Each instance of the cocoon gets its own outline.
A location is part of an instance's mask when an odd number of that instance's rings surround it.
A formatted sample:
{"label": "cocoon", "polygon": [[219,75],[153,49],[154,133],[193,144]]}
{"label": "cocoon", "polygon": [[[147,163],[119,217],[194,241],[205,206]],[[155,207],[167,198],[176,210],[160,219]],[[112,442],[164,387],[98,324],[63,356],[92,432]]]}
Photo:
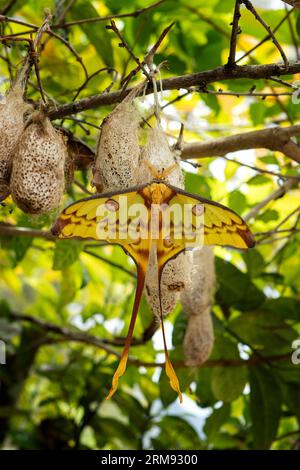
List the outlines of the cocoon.
{"label": "cocoon", "polygon": [[96,157],[93,172],[93,178],[92,183],[96,188],[98,192],[103,192],[112,191],[116,189],[125,189],[137,184],[137,174],[139,166],[140,149],[139,144],[139,132],[140,116],[133,103],[133,99],[136,93],[135,89],[133,94],[131,94],[117,106],[103,122],[99,139],[96,151]]}
{"label": "cocoon", "polygon": [[18,140],[23,130],[24,124],[24,117],[28,113],[32,112],[33,108],[29,103],[24,102],[23,97],[23,90],[22,79],[23,75],[19,75],[9,92],[0,104],[0,201],[4,199],[9,195],[10,191],[9,185],[12,167],[12,162]]}
{"label": "cocoon", "polygon": [[44,214],[58,208],[65,188],[64,173],[65,163],[68,157],[67,150],[64,139],[61,133],[54,129],[50,121],[42,111],[35,111],[30,116],[19,139],[15,154],[13,161],[11,180],[11,192],[13,199],[19,208],[27,213],[34,214]]}
{"label": "cocoon", "polygon": [[192,252],[186,253],[189,269],[189,279],[181,295],[181,300],[183,308],[188,317],[188,322],[185,334],[183,346],[186,364],[190,366],[199,366],[207,360],[213,348],[214,338],[213,325],[210,313],[211,306],[215,285],[214,255],[211,247],[203,246],[205,247],[194,249]]}

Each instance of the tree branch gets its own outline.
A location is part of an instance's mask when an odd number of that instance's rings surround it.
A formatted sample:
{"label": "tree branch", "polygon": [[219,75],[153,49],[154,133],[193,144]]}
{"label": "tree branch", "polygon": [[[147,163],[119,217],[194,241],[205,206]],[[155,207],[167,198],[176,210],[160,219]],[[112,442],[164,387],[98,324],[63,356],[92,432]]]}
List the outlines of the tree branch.
{"label": "tree branch", "polygon": [[[42,328],[47,332],[60,335],[64,340],[82,343],[94,346],[107,352],[108,353],[120,358],[121,354],[109,345],[110,340],[105,339],[101,339],[83,332],[74,331],[68,328],[59,326],[29,315],[10,312],[10,317],[17,321],[24,321],[32,323]],[[265,357],[263,356],[251,356],[248,360],[240,359],[221,359],[208,361],[199,367],[207,367],[230,366],[238,367],[242,365],[262,363],[267,363],[288,360],[290,359],[290,353],[286,354]],[[165,367],[165,362],[147,362],[141,361],[132,357],[128,357],[128,362],[137,366],[151,367]],[[182,361],[173,362],[175,367],[189,367]]]}
{"label": "tree branch", "polygon": [[223,156],[230,152],[241,150],[260,148],[264,148],[275,151],[279,151],[298,163],[300,163],[300,147],[290,139],[291,137],[300,135],[300,125],[297,125],[284,128],[280,127],[274,127],[261,130],[238,134],[231,136],[221,138],[202,142],[183,143],[182,153],[181,157],[184,159],[197,158],[202,158],[214,156]]}
{"label": "tree branch", "polygon": [[298,0],[281,0],[285,3],[290,5],[295,8],[300,9],[300,1]]}
{"label": "tree branch", "polygon": [[[300,73],[300,62],[290,63],[287,68],[281,64],[252,65],[242,66],[237,66],[233,69],[223,66],[218,67],[210,70],[164,79],[157,84],[159,90],[161,82],[163,90],[185,89],[199,86],[203,88],[208,84],[225,80],[246,78],[255,79],[271,78],[274,76],[289,75]],[[73,102],[65,104],[49,111],[48,115],[52,120],[62,118],[69,115],[78,113],[85,110],[115,104],[121,100],[131,92],[133,88],[129,88],[125,91],[117,91],[104,94],[96,95]],[[149,83],[144,93],[149,94],[153,93],[153,84]]]}
{"label": "tree branch", "polygon": [[0,235],[19,236],[35,237],[44,238],[50,240],[56,240],[56,238],[50,231],[46,231],[24,227],[16,226],[0,222]]}

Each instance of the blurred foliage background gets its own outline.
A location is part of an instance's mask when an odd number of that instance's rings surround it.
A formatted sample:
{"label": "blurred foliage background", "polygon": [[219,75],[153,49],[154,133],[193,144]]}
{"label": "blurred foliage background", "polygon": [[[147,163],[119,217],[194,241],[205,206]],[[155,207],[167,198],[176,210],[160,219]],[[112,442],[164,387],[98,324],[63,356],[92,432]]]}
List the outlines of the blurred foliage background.
{"label": "blurred foliage background", "polygon": [[[140,366],[130,364],[116,394],[111,401],[104,401],[117,363],[115,356],[102,348],[106,341],[126,334],[135,287],[135,267],[120,248],[75,242],[55,242],[45,236],[55,217],[29,217],[16,208],[10,199],[0,209],[0,337],[6,343],[6,365],[0,365],[0,438],[3,448],[32,449],[300,449],[300,366],[292,363],[293,341],[300,337],[299,191],[295,186],[279,198],[270,200],[250,221],[251,228],[257,235],[258,247],[245,254],[220,248],[216,249],[217,292],[212,311],[215,330],[215,346],[209,362],[200,368],[177,368],[184,392],[184,405],[179,405],[160,367],[152,367],[163,358],[159,331],[145,344],[133,347],[130,354],[138,359]],[[298,76],[285,76],[280,83],[269,80],[230,80],[209,85],[211,93],[193,92],[180,99],[185,90],[164,91],[163,125],[171,140],[177,137],[182,121],[185,125],[184,138],[186,142],[202,141],[272,126],[296,124],[299,118],[300,106],[292,103],[290,86]],[[160,72],[164,78],[210,69],[226,63],[228,57],[234,1],[166,0],[138,15],[116,19],[117,26],[140,60],[167,25],[177,22],[155,56],[155,64],[167,60],[169,65]],[[136,64],[113,33],[105,28],[107,21],[71,25],[54,29],[78,52],[91,78],[82,90],[86,78],[83,66],[61,40],[47,36],[39,63],[42,84],[49,102],[61,104],[119,87],[120,81]],[[287,177],[297,175],[296,163],[281,153],[258,149],[237,152],[226,157],[239,163],[220,158],[200,158],[200,169],[184,162],[186,190],[221,202],[244,215],[281,186]],[[7,16],[37,25],[42,23],[44,7],[51,8],[56,24],[88,18],[133,12],[152,4],[146,0],[136,0],[16,1],[0,0],[0,12],[11,2]],[[238,44],[239,65],[277,63],[281,58],[271,40],[260,43],[267,33],[248,11],[243,7]],[[288,12],[283,1],[253,2],[268,25],[277,29],[276,36],[291,61],[299,58],[300,19],[297,11]],[[102,120],[114,107],[102,106],[57,121],[94,149]],[[26,43],[10,42],[0,46],[0,91],[3,95],[10,86],[10,78],[26,54]],[[172,359],[182,360],[182,341],[187,320],[179,304],[166,321]],[[84,194],[79,186],[89,187],[90,175],[85,171],[76,171],[76,180],[64,200],[64,206]],[[138,338],[152,321],[151,312],[143,300],[135,333]],[[2,35],[26,32],[30,27],[10,22],[0,22]],[[40,99],[33,73],[26,96],[35,101]],[[30,228],[30,233],[16,229],[9,234],[1,230],[2,224]],[[139,104],[147,116],[152,104],[152,97],[146,97]],[[255,87],[255,92],[278,94],[274,96],[244,96]],[[234,93],[222,96],[221,90]],[[242,164],[258,167],[260,172]]]}

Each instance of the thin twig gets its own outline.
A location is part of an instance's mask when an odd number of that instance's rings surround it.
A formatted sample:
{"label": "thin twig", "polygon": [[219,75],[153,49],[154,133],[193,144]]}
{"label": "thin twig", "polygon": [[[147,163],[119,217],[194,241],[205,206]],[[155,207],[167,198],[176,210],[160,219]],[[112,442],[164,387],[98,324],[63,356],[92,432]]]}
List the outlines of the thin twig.
{"label": "thin twig", "polygon": [[[300,52],[298,42],[298,40],[295,33],[293,24],[292,23],[290,16],[288,16],[287,20],[291,36],[292,41],[294,46],[296,58],[298,60],[300,60]],[[287,5],[285,5],[285,9],[287,13],[289,11]]]}
{"label": "thin twig", "polygon": [[260,168],[256,166],[248,164],[235,160],[232,159],[225,156],[221,156],[221,158],[225,159],[226,161],[231,162],[236,164],[253,170],[260,173],[267,174],[274,176],[281,179],[287,179],[285,180],[292,179],[298,181],[300,180],[300,176],[286,175],[284,175],[281,173],[274,172],[270,170]]}
{"label": "thin twig", "polygon": [[76,59],[80,64],[84,72],[86,79],[88,78],[88,73],[85,65],[82,59],[75,49],[73,47],[67,40],[57,33],[55,33],[55,32],[51,30],[47,33],[49,34],[57,39],[63,43],[70,51],[76,58]]}
{"label": "thin twig", "polygon": [[[83,83],[78,89],[72,100],[73,101],[75,101],[81,92],[86,86],[89,82],[89,81],[99,74],[105,71],[105,72],[110,73],[115,72],[116,76],[117,74],[117,70],[112,68],[104,67],[102,67],[87,77]],[[115,81],[115,79],[113,79],[113,84]]]}
{"label": "thin twig", "polygon": [[[137,67],[130,72],[124,79],[123,77],[121,84],[126,85],[122,87],[124,92],[124,89],[128,83],[132,77],[136,75],[140,69],[143,69],[144,65],[148,66],[152,64],[155,55],[162,42],[174,25],[176,23],[172,22],[169,26],[165,28],[155,43],[150,50],[145,56],[142,62],[139,63]],[[152,77],[146,75],[150,84],[152,81]]]}
{"label": "thin twig", "polygon": [[78,181],[74,179],[73,184],[76,186],[83,192],[86,194],[90,195],[94,195],[94,193],[86,188],[86,186],[85,186]]}
{"label": "thin twig", "polygon": [[[63,43],[70,51],[75,57],[82,67],[86,78],[88,77],[88,73],[82,59],[77,52],[70,44],[69,42],[60,35],[52,30],[47,30],[46,33],[54,37]],[[25,26],[26,26],[35,30],[38,30],[39,28],[37,25],[30,23],[14,18],[8,17],[4,15],[0,15],[0,22],[12,23],[19,24]]]}
{"label": "thin twig", "polygon": [[190,12],[191,12],[197,16],[202,21],[203,21],[212,27],[215,31],[219,33],[223,36],[228,39],[230,39],[231,35],[227,30],[222,28],[217,21],[216,21],[212,18],[205,15],[205,14],[189,4],[187,4],[181,3],[182,8],[183,7]]}
{"label": "thin twig", "polygon": [[130,56],[138,65],[138,70],[141,69],[145,75],[148,79],[148,80],[152,80],[148,72],[145,68],[144,66],[145,64],[141,62],[140,61],[138,57],[134,54],[131,48],[126,41],[113,20],[112,19],[111,24],[111,25],[106,27],[107,29],[111,29],[117,36],[121,42],[119,43],[119,47],[124,47],[128,52]]}
{"label": "thin twig", "polygon": [[228,67],[234,67],[236,64],[236,53],[237,41],[237,37],[240,32],[239,21],[241,16],[240,12],[241,0],[236,0],[235,2],[235,6],[233,19],[232,24],[232,29],[230,43],[230,50],[228,59],[227,64]]}
{"label": "thin twig", "polygon": [[288,88],[292,88],[292,89],[294,88],[293,85],[285,81],[274,77],[270,77],[269,80],[273,81],[282,85]]}
{"label": "thin twig", "polygon": [[289,62],[280,44],[277,40],[271,28],[267,25],[263,19],[258,13],[257,11],[249,0],[243,0],[243,3],[248,10],[252,13],[257,20],[268,32],[278,50],[279,51],[284,63],[286,69],[289,67]]}
{"label": "thin twig", "polygon": [[6,7],[5,5],[1,11],[1,14],[6,15],[12,8],[15,4],[16,4],[17,0],[11,0],[7,3]]}
{"label": "thin twig", "polygon": [[252,91],[246,92],[237,92],[229,91],[217,90],[219,91],[205,89],[207,90],[205,90],[200,88],[198,91],[200,93],[222,96],[235,96],[238,98],[242,96],[252,97],[259,97],[263,98],[272,97],[291,96],[294,94],[291,92],[283,92],[279,93],[275,92],[256,92]]}
{"label": "thin twig", "polygon": [[103,261],[113,267],[118,269],[122,271],[128,275],[134,278],[136,278],[136,274],[133,271],[129,270],[122,265],[119,264],[111,260],[93,252],[87,249],[84,249],[83,252],[92,256],[98,259],[99,260]]}
{"label": "thin twig", "polygon": [[269,204],[271,201],[275,201],[277,199],[281,197],[287,192],[297,186],[297,182],[296,181],[292,179],[288,179],[284,184],[274,191],[261,201],[255,206],[243,217],[245,221],[247,221],[255,217],[260,212],[262,208]]}
{"label": "thin twig", "polygon": [[[270,36],[272,35],[268,34],[259,42],[248,51],[242,56],[238,59],[237,58],[236,63],[238,63],[250,55],[262,45],[272,37]],[[287,13],[274,28],[273,30],[273,34],[275,34],[277,31],[288,18],[292,11],[293,10],[291,10],[287,12]]]}
{"label": "thin twig", "polygon": [[[286,232],[282,230],[278,230],[281,226],[285,224],[291,217],[300,211],[300,206],[295,209],[289,214],[279,223],[271,230],[266,233],[260,238],[259,242],[261,242],[267,238],[275,234],[282,233]],[[294,224],[294,227],[292,229],[286,230],[290,232],[295,232],[296,230],[296,226]]]}
{"label": "thin twig", "polygon": [[135,17],[135,18],[144,13],[148,11],[157,7],[166,1],[167,0],[161,0],[149,6],[129,13],[125,13],[105,16],[82,19],[74,21],[62,23],[61,24],[59,23],[54,25],[55,28],[67,28],[73,26],[82,24],[98,22],[103,21],[109,21],[114,19],[131,17]]}

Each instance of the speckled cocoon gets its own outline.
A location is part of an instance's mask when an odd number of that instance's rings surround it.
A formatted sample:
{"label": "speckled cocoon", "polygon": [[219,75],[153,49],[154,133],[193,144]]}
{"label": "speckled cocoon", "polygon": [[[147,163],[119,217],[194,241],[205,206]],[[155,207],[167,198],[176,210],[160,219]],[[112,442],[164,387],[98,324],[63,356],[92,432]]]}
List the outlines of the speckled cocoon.
{"label": "speckled cocoon", "polygon": [[[155,128],[148,131],[148,141],[146,146],[143,150],[143,154],[139,172],[139,183],[150,182],[153,178],[145,162],[146,160],[159,170],[166,169],[178,162],[178,166],[166,179],[168,183],[180,188],[184,188],[184,182],[182,173],[179,164],[179,155],[175,152],[171,150],[169,144],[160,124],[157,124]],[[169,314],[175,307],[180,297],[180,293],[185,287],[187,275],[187,270],[185,253],[180,253],[174,260],[170,260],[164,267],[161,280],[161,291],[162,309],[163,315]],[[151,255],[149,261],[145,284],[145,292],[148,303],[155,315],[160,316],[158,288],[157,263],[155,256]]]}
{"label": "speckled cocoon", "polygon": [[32,106],[23,100],[23,95],[22,76],[18,77],[7,95],[0,104],[0,201],[6,198],[10,192],[9,186],[12,166],[12,161],[15,153],[15,149],[19,138],[23,130],[24,124],[24,114],[32,111]]}
{"label": "speckled cocoon", "polygon": [[11,194],[17,206],[27,213],[36,214],[44,214],[58,208],[65,188],[64,174],[65,162],[67,158],[67,151],[64,139],[60,132],[54,129],[49,119],[42,112],[36,111],[30,117],[28,123],[20,136],[13,162],[11,181]]}
{"label": "speckled cocoon", "polygon": [[96,157],[93,172],[93,178],[92,183],[96,188],[98,192],[106,192],[115,190],[128,188],[137,184],[137,173],[139,165],[140,150],[139,143],[139,126],[141,118],[133,103],[136,92],[135,91],[119,104],[116,107],[103,122],[96,152]]}
{"label": "speckled cocoon", "polygon": [[215,273],[213,248],[205,246],[200,249],[195,249],[191,252],[186,253],[189,268],[188,281],[184,290],[181,295],[181,300],[183,308],[188,317],[188,322],[185,334],[183,346],[186,364],[190,366],[199,366],[207,360],[211,353],[214,342],[213,324],[210,312],[215,288]]}

